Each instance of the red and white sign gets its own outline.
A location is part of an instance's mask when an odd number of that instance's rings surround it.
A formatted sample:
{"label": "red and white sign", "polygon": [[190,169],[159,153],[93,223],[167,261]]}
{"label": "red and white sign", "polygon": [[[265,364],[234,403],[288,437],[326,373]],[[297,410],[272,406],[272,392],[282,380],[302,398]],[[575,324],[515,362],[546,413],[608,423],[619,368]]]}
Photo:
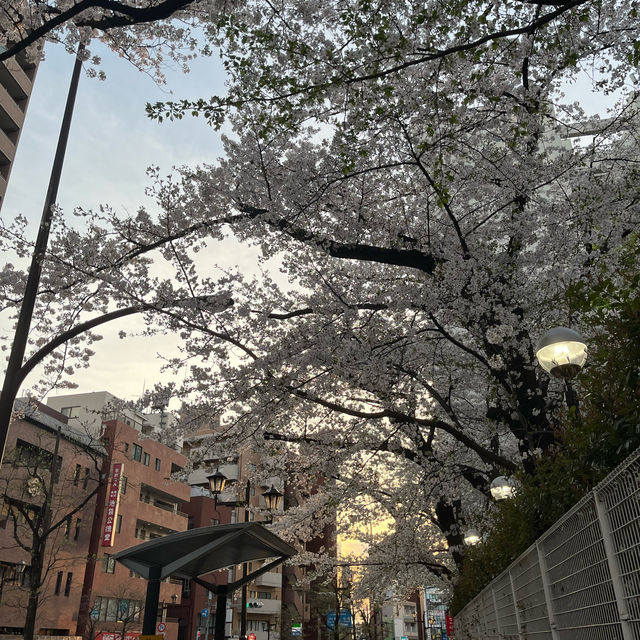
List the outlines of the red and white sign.
{"label": "red and white sign", "polygon": [[447,635],[451,637],[455,636],[454,619],[452,616],[446,615],[446,625]]}
{"label": "red and white sign", "polygon": [[254,633],[249,633],[247,636],[247,640],[256,640],[256,637]]}
{"label": "red and white sign", "polygon": [[[121,478],[123,465],[122,463],[114,463],[112,471],[112,478],[108,490],[106,512],[103,529],[101,546],[106,547],[113,546],[113,540],[115,532],[115,526],[118,510]],[[113,640],[105,638],[104,640]]]}
{"label": "red and white sign", "polygon": [[160,633],[162,633],[166,631],[166,624],[162,622],[157,624],[157,631]]}

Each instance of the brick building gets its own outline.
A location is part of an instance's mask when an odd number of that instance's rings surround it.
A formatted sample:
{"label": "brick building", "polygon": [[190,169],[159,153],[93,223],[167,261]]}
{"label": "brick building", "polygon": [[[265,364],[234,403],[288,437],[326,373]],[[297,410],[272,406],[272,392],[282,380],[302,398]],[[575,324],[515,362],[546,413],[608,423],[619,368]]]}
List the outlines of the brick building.
{"label": "brick building", "polygon": [[[83,594],[83,601],[78,623],[78,635],[93,635],[99,640],[110,640],[117,631],[130,638],[137,637],[141,630],[147,582],[113,560],[112,556],[119,551],[151,539],[187,529],[188,517],[178,506],[189,499],[189,486],[174,479],[173,474],[180,473],[187,459],[177,451],[143,435],[139,430],[118,420],[110,420],[103,423],[103,437],[109,456],[105,470],[109,481],[103,486],[94,516],[91,556],[95,559],[87,564]],[[160,586],[161,614],[165,619],[168,606],[180,599],[182,588],[181,581],[169,579]],[[178,640],[178,624],[167,620],[166,640]],[[114,470],[120,476],[115,487],[118,501],[112,501],[116,510],[110,513],[110,499],[114,486]]]}
{"label": "brick building", "polygon": [[[44,635],[74,635],[81,597],[84,571],[90,547],[91,526],[101,468],[107,453],[100,444],[67,425],[65,417],[44,406],[17,401],[16,408],[23,416],[13,421],[9,431],[5,457],[0,472],[0,632],[4,637],[21,636],[24,626],[32,559],[29,551],[33,545],[33,534],[28,525],[46,512],[45,496],[50,495],[51,523],[62,523],[46,540],[43,581],[35,628],[36,633]],[[57,472],[50,486],[51,470],[56,467]],[[58,461],[54,464],[56,447]]]}

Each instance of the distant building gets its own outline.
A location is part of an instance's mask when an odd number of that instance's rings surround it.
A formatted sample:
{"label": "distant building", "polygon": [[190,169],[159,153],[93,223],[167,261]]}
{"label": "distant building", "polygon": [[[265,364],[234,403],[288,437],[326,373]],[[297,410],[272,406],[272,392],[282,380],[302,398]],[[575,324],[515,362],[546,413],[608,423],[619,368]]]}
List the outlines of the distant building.
{"label": "distant building", "polygon": [[37,69],[37,64],[28,61],[24,55],[19,55],[0,63],[0,210],[3,203],[8,181],[22,128]]}
{"label": "distant building", "polygon": [[[233,460],[218,464],[213,460],[204,460],[205,466],[190,475],[189,482],[192,486],[190,502],[180,507],[190,514],[190,528],[213,525],[245,522],[245,497],[249,493],[249,506],[248,521],[263,521],[266,516],[264,499],[261,494],[274,483],[281,484],[280,479],[270,478],[258,484],[247,480],[255,475],[259,460],[255,455],[245,452],[240,454]],[[278,567],[260,576],[247,586],[247,635],[254,634],[256,640],[279,640],[282,605],[282,568]],[[184,640],[211,639],[215,622],[215,601],[204,587],[192,583],[188,600],[189,608],[171,609],[184,620],[185,630]],[[227,625],[227,635],[233,638],[240,638],[242,603],[241,590],[237,590],[228,601],[228,608],[225,614]],[[207,489],[208,483],[206,476],[218,469],[228,478],[226,488],[215,501]],[[242,577],[243,567],[239,565],[204,578],[213,582],[232,582]],[[206,436],[208,431],[202,430],[199,436],[192,437],[186,444],[189,449],[197,448],[200,436]],[[248,572],[256,570],[262,564],[248,563]],[[208,615],[202,616],[203,609],[207,609]]]}
{"label": "distant building", "polygon": [[42,482],[48,487],[59,430],[57,473],[54,481],[51,502],[51,523],[64,520],[64,524],[47,538],[45,557],[45,578],[41,592],[35,630],[38,635],[55,636],[74,635],[81,598],[85,567],[91,544],[92,521],[96,502],[95,496],[83,504],[97,487],[106,452],[102,446],[68,425],[65,417],[47,407],[18,400],[15,409],[23,415],[10,423],[5,458],[0,469],[0,633],[4,637],[21,636],[23,632],[32,560],[30,553],[33,537],[28,525],[45,506],[45,493]]}

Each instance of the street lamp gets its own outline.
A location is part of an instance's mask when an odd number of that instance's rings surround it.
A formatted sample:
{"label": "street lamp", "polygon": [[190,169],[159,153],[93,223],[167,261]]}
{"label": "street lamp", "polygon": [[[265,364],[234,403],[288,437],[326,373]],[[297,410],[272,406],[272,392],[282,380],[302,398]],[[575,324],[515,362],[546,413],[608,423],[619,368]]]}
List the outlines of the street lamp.
{"label": "street lamp", "polygon": [[464,535],[464,543],[467,545],[472,546],[477,544],[481,541],[481,537],[477,530],[473,529],[469,529]]}
{"label": "street lamp", "polygon": [[585,341],[579,333],[566,327],[555,327],[546,332],[539,342],[536,354],[540,366],[551,375],[567,380],[573,378],[584,366],[587,356],[587,347]]}
{"label": "street lamp", "polygon": [[492,497],[497,501],[499,501],[510,498],[515,494],[515,484],[513,480],[504,476],[499,476],[493,480],[490,485],[490,492]]}
{"label": "street lamp", "polygon": [[209,488],[211,492],[214,496],[214,508],[217,508],[217,499],[224,489],[227,478],[223,473],[216,469],[215,473],[206,477],[209,483]]}
{"label": "street lamp", "polygon": [[283,494],[275,488],[273,484],[272,484],[270,489],[262,493],[265,503],[267,509],[272,512],[278,510],[283,498]]}

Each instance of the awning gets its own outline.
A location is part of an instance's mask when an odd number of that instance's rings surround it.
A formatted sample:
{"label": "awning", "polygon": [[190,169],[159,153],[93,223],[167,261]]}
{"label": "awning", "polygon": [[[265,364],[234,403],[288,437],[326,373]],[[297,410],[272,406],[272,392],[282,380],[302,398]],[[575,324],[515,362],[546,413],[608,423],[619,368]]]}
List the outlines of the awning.
{"label": "awning", "polygon": [[297,553],[296,549],[258,523],[242,523],[210,526],[172,534],[145,542],[117,553],[113,557],[122,564],[147,579],[150,579],[150,568],[160,569],[160,580],[170,576],[192,579],[220,569],[247,562],[272,558],[284,559]]}

